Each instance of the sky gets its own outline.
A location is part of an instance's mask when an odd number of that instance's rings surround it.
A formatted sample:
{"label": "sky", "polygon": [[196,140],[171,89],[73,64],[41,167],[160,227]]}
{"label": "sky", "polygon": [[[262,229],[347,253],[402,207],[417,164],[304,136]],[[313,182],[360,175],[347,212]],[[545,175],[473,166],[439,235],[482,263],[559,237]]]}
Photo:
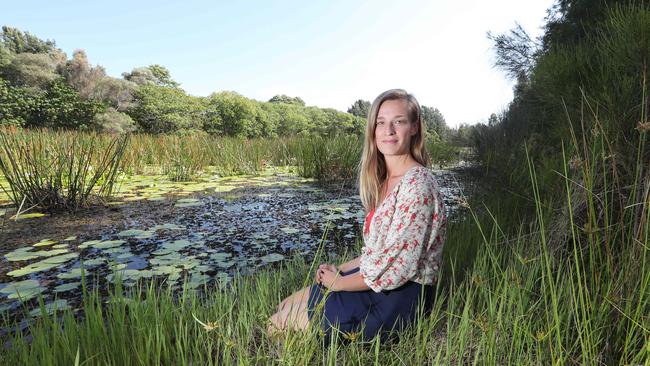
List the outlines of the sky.
{"label": "sky", "polygon": [[137,67],[159,64],[169,69],[172,76],[188,94],[203,96],[229,89],[252,99],[265,101],[278,94],[301,97],[307,104],[344,111],[358,99],[372,100],[384,90],[402,88],[413,94],[422,105],[438,108],[450,127],[486,121],[491,114],[504,110],[512,99],[512,81],[501,71],[493,67],[494,53],[486,32],[505,33],[519,23],[533,36],[541,35],[547,10],[553,5],[554,0],[430,1],[417,0],[243,1],[188,0],[181,2],[118,0],[108,2],[79,1],[23,1],[3,4],[0,24],[15,27],[44,39],[52,39],[70,57],[75,49],[85,49],[91,64],[103,66],[109,75],[116,77]]}

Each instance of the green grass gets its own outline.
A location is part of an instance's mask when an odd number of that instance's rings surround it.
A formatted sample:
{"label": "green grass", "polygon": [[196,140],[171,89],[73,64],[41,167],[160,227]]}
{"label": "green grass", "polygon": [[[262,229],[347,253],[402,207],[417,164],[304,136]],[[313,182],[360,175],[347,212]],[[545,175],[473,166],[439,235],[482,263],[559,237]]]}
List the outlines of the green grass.
{"label": "green grass", "polygon": [[[175,293],[159,285],[150,284],[130,293],[113,287],[108,303],[96,292],[86,293],[79,315],[67,309],[54,316],[43,314],[22,331],[10,333],[2,338],[12,346],[1,351],[0,363],[36,365],[83,364],[121,365],[148,364],[418,365],[423,364],[534,365],[650,365],[650,224],[647,219],[649,204],[647,187],[650,181],[641,163],[636,165],[638,179],[624,187],[625,196],[620,195],[616,166],[601,133],[593,133],[589,139],[572,139],[561,152],[562,169],[550,171],[529,158],[527,162],[530,188],[529,196],[506,196],[499,190],[482,202],[470,199],[471,220],[449,225],[435,307],[431,313],[420,317],[396,342],[383,344],[375,340],[323,343],[317,328],[305,333],[292,331],[284,337],[270,338],[265,333],[268,319],[279,300],[312,281],[314,265],[297,256],[277,268],[234,280],[231,287],[206,287],[202,293],[190,292]],[[559,194],[548,195],[547,177],[553,174],[560,178]],[[638,156],[644,156],[645,136],[638,145]],[[279,156],[295,158],[293,154],[279,152]],[[304,147],[313,161],[317,155]],[[208,331],[199,321],[210,326]]]}
{"label": "green grass", "polygon": [[95,133],[67,132],[56,133],[46,130],[27,131],[23,130],[0,130],[0,170],[8,187],[2,186],[15,206],[22,210],[27,210],[34,207],[41,207],[49,210],[64,209],[73,211],[86,204],[93,196],[105,198],[111,195],[124,151],[128,143],[128,136],[111,137],[99,135]]}

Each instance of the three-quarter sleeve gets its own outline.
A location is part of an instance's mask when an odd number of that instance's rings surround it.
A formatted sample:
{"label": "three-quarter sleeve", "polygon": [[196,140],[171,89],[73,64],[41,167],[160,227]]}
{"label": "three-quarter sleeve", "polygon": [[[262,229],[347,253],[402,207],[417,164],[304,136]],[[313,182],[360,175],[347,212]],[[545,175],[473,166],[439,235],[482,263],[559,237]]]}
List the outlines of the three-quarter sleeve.
{"label": "three-quarter sleeve", "polygon": [[[364,245],[360,261],[360,273],[366,285],[376,292],[394,289],[413,279],[425,267],[435,266],[436,271],[440,251],[435,246],[441,246],[441,229],[443,209],[435,183],[425,180],[402,186],[395,199],[394,210],[386,211],[375,220],[382,220],[377,223],[379,230],[379,234],[373,237],[371,242]],[[437,263],[422,263],[429,260]]]}

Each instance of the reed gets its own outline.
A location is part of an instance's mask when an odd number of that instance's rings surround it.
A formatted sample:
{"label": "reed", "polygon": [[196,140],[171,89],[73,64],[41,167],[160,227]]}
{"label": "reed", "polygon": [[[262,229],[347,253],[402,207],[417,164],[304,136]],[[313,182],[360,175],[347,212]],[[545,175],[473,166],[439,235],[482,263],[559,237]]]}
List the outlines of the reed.
{"label": "reed", "polygon": [[47,210],[65,209],[74,211],[88,203],[90,197],[105,198],[111,195],[123,154],[128,143],[128,136],[120,136],[106,138],[94,133],[68,132],[53,132],[46,130],[27,131],[4,129],[0,131],[0,169],[8,185],[4,190],[19,210],[37,207]]}

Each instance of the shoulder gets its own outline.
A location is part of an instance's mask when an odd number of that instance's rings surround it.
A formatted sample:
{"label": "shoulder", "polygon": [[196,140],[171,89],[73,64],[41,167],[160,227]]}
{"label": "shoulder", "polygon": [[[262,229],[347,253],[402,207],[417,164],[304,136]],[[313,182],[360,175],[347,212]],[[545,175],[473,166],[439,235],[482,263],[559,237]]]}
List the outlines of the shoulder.
{"label": "shoulder", "polygon": [[438,192],[438,187],[435,176],[431,170],[423,166],[416,166],[409,170],[404,177],[404,183],[400,191],[403,195],[410,196],[414,195],[423,196],[435,196]]}

